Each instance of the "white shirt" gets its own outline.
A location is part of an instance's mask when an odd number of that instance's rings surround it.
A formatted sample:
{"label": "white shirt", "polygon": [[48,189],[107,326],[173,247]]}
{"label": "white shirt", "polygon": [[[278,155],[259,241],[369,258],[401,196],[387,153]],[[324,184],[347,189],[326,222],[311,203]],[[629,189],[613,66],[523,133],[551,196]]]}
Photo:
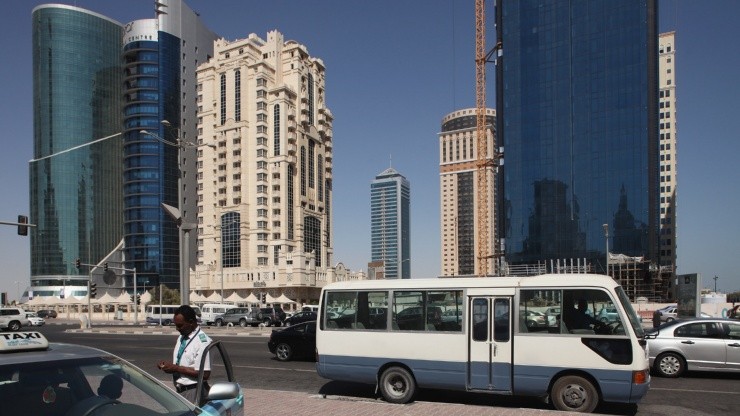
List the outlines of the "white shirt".
{"label": "white shirt", "polygon": [[[185,367],[193,368],[197,371],[199,370],[202,357],[206,347],[213,341],[197,326],[187,337],[186,345],[178,364],[178,353],[180,348],[182,336],[178,337],[173,353],[173,363]],[[186,386],[198,383],[196,378],[192,378],[181,374],[181,376],[175,382],[180,385]],[[207,353],[204,365],[204,371],[211,371],[211,366],[210,357]]]}

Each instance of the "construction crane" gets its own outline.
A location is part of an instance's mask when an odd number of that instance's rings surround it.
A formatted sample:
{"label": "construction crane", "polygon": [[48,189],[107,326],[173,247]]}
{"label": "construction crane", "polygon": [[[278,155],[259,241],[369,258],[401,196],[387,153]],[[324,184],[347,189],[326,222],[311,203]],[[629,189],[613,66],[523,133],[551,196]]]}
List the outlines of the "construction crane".
{"label": "construction crane", "polygon": [[486,52],[486,31],[485,0],[475,0],[476,30],[475,60],[476,66],[476,118],[477,126],[476,131],[477,143],[476,147],[477,155],[476,165],[477,169],[477,185],[476,183],[478,224],[477,231],[477,275],[481,277],[493,274],[491,269],[493,254],[490,245],[490,235],[491,231],[489,210],[489,206],[492,202],[489,198],[489,171],[494,170],[494,156],[497,152],[494,148],[489,156],[487,141],[486,106],[486,64],[494,53],[502,47],[499,42],[491,51]]}

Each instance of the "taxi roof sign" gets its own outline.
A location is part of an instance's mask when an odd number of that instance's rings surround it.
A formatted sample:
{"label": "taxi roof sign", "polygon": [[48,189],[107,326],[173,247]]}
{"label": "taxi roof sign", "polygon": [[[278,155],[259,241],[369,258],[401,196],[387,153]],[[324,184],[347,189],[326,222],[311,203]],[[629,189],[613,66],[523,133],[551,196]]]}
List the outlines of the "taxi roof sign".
{"label": "taxi roof sign", "polygon": [[27,332],[0,332],[0,353],[10,352],[29,351],[34,350],[47,349],[49,345],[48,340],[40,332],[30,331]]}

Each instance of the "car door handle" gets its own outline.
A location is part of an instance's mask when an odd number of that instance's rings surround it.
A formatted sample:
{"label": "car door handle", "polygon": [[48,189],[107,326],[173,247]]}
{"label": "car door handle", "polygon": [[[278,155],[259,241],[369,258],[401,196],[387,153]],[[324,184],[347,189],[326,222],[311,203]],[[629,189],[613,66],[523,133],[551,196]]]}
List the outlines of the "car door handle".
{"label": "car door handle", "polygon": [[688,340],[680,342],[683,344],[687,344],[692,345],[690,344],[695,344],[695,342],[690,340]]}
{"label": "car door handle", "polygon": [[732,344],[728,344],[729,347],[740,347],[740,343],[734,343]]}

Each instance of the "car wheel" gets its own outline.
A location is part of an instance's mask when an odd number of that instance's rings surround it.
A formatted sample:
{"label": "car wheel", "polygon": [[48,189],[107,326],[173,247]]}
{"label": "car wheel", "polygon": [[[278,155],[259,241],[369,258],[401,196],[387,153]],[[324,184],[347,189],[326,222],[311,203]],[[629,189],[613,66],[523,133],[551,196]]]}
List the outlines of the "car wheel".
{"label": "car wheel", "polygon": [[590,413],[595,409],[599,401],[599,395],[592,383],[580,376],[565,376],[558,379],[553,385],[550,395],[551,400],[554,406],[557,410]]}
{"label": "car wheel", "polygon": [[21,329],[21,325],[19,321],[11,321],[8,326],[8,329],[13,332],[18,331]]}
{"label": "car wheel", "polygon": [[668,317],[666,320],[667,323],[673,322],[675,319],[672,317]]}
{"label": "car wheel", "polygon": [[271,326],[271,320],[268,318],[264,319],[263,322],[264,326],[268,327]]}
{"label": "car wheel", "polygon": [[218,318],[215,322],[215,324],[218,328],[219,327],[223,326],[223,320],[219,319]]}
{"label": "car wheel", "polygon": [[247,325],[246,319],[242,318],[241,320],[240,318],[239,325],[242,327],[246,327]]}
{"label": "car wheel", "polygon": [[379,385],[382,396],[388,403],[402,404],[410,402],[413,398],[416,392],[416,384],[412,375],[405,369],[401,367],[390,367],[383,372],[381,376]]}
{"label": "car wheel", "polygon": [[680,355],[670,352],[659,355],[655,361],[654,367],[656,372],[662,377],[675,378],[679,377],[684,372],[686,367],[684,359]]}
{"label": "car wheel", "polygon": [[285,343],[281,343],[276,346],[276,358],[280,361],[288,361],[292,358],[293,354],[293,350],[292,350],[291,346]]}
{"label": "car wheel", "polygon": [[162,325],[167,326],[168,326],[172,323],[171,322],[169,319],[165,319],[167,320],[162,321]]}

